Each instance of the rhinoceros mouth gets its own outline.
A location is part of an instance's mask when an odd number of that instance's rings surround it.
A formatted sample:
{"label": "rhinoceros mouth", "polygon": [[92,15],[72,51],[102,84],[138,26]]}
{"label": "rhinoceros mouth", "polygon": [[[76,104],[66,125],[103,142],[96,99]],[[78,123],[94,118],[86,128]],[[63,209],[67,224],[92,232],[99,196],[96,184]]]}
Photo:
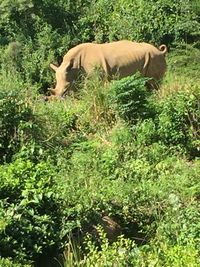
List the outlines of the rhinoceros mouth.
{"label": "rhinoceros mouth", "polygon": [[55,96],[59,96],[60,97],[65,96],[67,91],[68,91],[69,86],[70,85],[66,86],[62,89],[50,88],[47,90],[49,91],[51,95]]}
{"label": "rhinoceros mouth", "polygon": [[50,95],[55,95],[56,93],[55,94],[55,89],[51,88],[48,89],[48,91],[52,94]]}

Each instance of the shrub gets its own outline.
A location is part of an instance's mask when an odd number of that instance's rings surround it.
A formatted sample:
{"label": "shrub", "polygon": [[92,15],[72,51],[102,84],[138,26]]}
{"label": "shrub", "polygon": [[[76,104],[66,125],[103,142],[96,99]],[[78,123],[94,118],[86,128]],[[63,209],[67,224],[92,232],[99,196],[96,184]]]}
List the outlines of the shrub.
{"label": "shrub", "polygon": [[154,112],[153,107],[151,104],[150,99],[151,92],[147,89],[145,85],[148,79],[146,78],[141,78],[139,74],[132,75],[134,76],[124,78],[118,81],[114,81],[110,87],[109,96],[110,100],[110,104],[118,113],[121,117],[135,124],[140,120],[153,116]]}
{"label": "shrub", "polygon": [[[86,40],[94,39],[99,42],[123,39],[128,39],[144,41],[145,40],[154,43],[159,44],[163,42],[169,44],[177,42],[198,40],[199,32],[198,12],[195,4],[190,1],[154,0],[148,1],[144,0],[140,1],[123,1],[125,0],[114,1],[101,0],[85,7],[85,15],[80,17],[78,21],[79,28],[81,29],[80,34]],[[115,22],[120,20],[120,24]],[[89,28],[93,30],[88,32]]]}
{"label": "shrub", "polygon": [[21,100],[18,96],[12,95],[3,95],[1,92],[0,99],[0,130],[1,128],[0,137],[0,156],[1,162],[5,160],[7,161],[11,160],[11,157],[19,150],[20,144],[21,139],[23,134],[21,126],[26,124],[27,128],[32,125],[33,118],[33,114],[31,109],[26,101]]}
{"label": "shrub", "polygon": [[26,265],[22,264],[18,263],[19,262],[14,262],[12,259],[8,259],[0,258],[0,266],[7,267],[31,267],[31,265],[25,264]]}
{"label": "shrub", "polygon": [[193,91],[182,91],[175,93],[171,95],[165,99],[160,103],[160,113],[158,116],[158,134],[160,139],[164,144],[179,147],[191,156],[194,157],[199,155],[199,127],[200,117],[199,110],[200,100],[199,89],[195,87]]}
{"label": "shrub", "polygon": [[133,266],[146,266],[144,265],[150,266],[155,264],[156,261],[156,266],[160,267],[164,266],[168,267],[172,266],[176,267],[183,266],[187,266],[198,267],[200,262],[199,263],[198,251],[195,247],[195,246],[192,239],[187,245],[174,244],[173,246],[169,244],[168,243],[167,241],[159,243],[158,242],[157,245],[152,244],[145,246],[135,251],[137,252],[132,254],[132,262]]}
{"label": "shrub", "polygon": [[89,236],[87,238],[85,242],[86,242],[86,250],[88,250],[88,253],[86,255],[84,260],[80,262],[80,266],[93,266],[94,264],[97,266],[126,266],[132,263],[130,262],[131,256],[130,251],[132,251],[135,246],[134,242],[128,239],[125,239],[122,235],[120,238],[119,236],[117,241],[110,245],[108,240],[106,237],[106,235],[100,226],[97,228],[100,238],[100,249],[98,249],[98,248]]}
{"label": "shrub", "polygon": [[[200,101],[199,88],[195,86],[190,88],[190,90],[181,90],[177,92],[174,92],[165,97],[161,100],[158,100],[155,95],[151,98],[148,99],[151,106],[149,106],[153,108],[154,114],[149,117],[139,121],[133,129],[133,133],[136,140],[136,144],[144,150],[144,145],[151,145],[156,143],[160,146],[164,146],[167,152],[174,151],[180,152],[186,154],[190,158],[198,157],[200,149],[199,144],[199,124],[200,120],[199,107]],[[151,149],[148,149],[149,153],[151,154]],[[147,108],[145,112],[150,112]]]}
{"label": "shrub", "polygon": [[9,257],[16,258],[20,261],[24,262],[28,262],[39,259],[43,255],[50,255],[50,253],[56,253],[62,244],[62,237],[61,233],[62,227],[62,218],[63,214],[61,208],[62,199],[59,196],[54,180],[55,172],[53,168],[50,164],[42,162],[36,165],[35,165],[29,161],[17,160],[9,165],[0,167],[1,178],[0,185],[0,211],[1,215],[0,230],[0,249],[2,257]]}

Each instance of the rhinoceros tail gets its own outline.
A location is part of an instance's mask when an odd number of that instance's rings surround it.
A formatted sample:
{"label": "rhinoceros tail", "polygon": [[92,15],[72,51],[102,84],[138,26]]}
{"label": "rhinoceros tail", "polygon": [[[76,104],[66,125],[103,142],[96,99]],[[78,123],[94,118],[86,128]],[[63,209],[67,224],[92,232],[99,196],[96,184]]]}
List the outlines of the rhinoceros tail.
{"label": "rhinoceros tail", "polygon": [[159,46],[159,49],[165,57],[166,54],[167,52],[167,46],[163,44]]}

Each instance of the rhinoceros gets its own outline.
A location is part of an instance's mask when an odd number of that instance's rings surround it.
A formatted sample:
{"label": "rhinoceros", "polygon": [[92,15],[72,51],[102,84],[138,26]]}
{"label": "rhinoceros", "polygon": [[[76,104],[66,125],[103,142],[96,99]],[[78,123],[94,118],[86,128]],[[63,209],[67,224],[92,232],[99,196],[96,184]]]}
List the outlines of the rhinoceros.
{"label": "rhinoceros", "polygon": [[80,44],[71,49],[66,53],[60,66],[59,67],[51,63],[50,66],[56,73],[56,85],[55,89],[50,89],[52,95],[58,96],[62,96],[71,88],[74,81],[78,78],[80,71],[82,71],[87,74],[92,72],[97,65],[102,69],[108,80],[114,79],[116,77],[119,79],[133,74],[139,71],[143,76],[153,78],[152,80],[160,80],[163,76],[166,70],[166,63],[165,56],[167,52],[167,48],[164,44],[157,48],[150,44],[146,43],[139,43],[125,40],[101,44],[93,43],[86,43]]}

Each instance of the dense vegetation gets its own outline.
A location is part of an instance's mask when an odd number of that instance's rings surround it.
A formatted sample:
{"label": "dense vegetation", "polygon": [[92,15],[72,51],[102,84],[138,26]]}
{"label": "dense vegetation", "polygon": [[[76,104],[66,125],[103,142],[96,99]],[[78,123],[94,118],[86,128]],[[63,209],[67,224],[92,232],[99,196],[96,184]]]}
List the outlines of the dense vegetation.
{"label": "dense vegetation", "polygon": [[[200,265],[200,226],[199,222],[200,210],[200,80],[199,76],[200,49],[200,4],[198,0],[143,0],[139,1],[129,0],[41,0],[2,0],[0,4],[0,253],[0,266],[142,266],[181,266],[195,267]],[[131,77],[109,83],[100,80],[97,72],[79,85],[79,91],[63,100],[45,102],[43,97],[47,92],[47,88],[53,85],[55,79],[48,66],[51,61],[60,63],[63,55],[71,46],[87,41],[103,42],[124,39],[145,41],[158,45],[166,43],[170,51],[167,57],[168,70],[160,89],[151,93],[145,86],[145,79],[137,74]],[[109,237],[104,222],[107,217],[113,225],[117,225],[118,239],[114,230]]]}

